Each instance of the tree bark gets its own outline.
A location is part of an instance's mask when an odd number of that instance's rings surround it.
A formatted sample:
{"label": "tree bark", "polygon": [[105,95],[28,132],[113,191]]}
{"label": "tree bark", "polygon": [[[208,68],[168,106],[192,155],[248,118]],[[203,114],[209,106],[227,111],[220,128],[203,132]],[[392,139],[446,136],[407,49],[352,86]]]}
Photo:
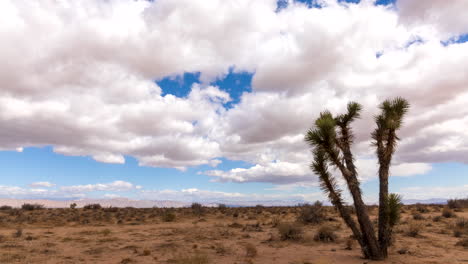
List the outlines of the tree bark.
{"label": "tree bark", "polygon": [[378,150],[378,155],[380,167],[379,168],[379,180],[380,184],[379,189],[379,225],[378,229],[379,242],[383,257],[386,258],[388,255],[388,248],[390,241],[391,232],[390,228],[388,210],[389,212],[388,203],[388,185],[389,171],[392,155],[394,151],[394,145],[396,140],[395,131],[390,129],[388,132],[387,143],[385,147],[381,139],[377,144]]}
{"label": "tree bark", "polygon": [[[333,152],[330,152],[329,154],[333,162],[340,170],[347,183],[350,192],[353,198],[356,211],[357,218],[359,223],[362,234],[364,244],[366,244],[369,252],[369,258],[375,260],[379,260],[383,259],[378,241],[375,235],[373,224],[370,220],[366,206],[362,199],[362,195],[356,173],[352,173],[356,171],[354,165],[352,162],[352,154],[350,159],[349,157],[350,151],[348,147],[348,156],[344,151],[345,160],[351,160],[351,165],[349,169],[343,165],[343,164]],[[347,148],[344,145],[343,148]]]}

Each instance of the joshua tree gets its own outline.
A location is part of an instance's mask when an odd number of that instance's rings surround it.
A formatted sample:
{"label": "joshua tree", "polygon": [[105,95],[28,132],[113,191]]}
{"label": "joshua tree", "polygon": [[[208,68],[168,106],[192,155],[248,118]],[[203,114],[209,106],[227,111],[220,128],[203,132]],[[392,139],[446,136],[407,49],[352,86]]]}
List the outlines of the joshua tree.
{"label": "joshua tree", "polygon": [[[379,171],[380,186],[379,205],[379,234],[377,238],[365,204],[362,198],[358,174],[351,149],[353,141],[353,135],[350,125],[355,119],[359,118],[362,108],[360,104],[351,101],[347,107],[347,113],[335,117],[328,111],[323,111],[315,122],[315,126],[307,132],[305,139],[313,148],[314,159],[310,167],[319,177],[322,189],[327,193],[330,199],[360,244],[364,257],[374,259],[381,259],[386,258],[391,232],[390,214],[395,213],[390,211],[399,209],[395,206],[389,206],[388,191],[388,184],[389,168],[398,138],[395,133],[401,126],[403,117],[409,108],[407,101],[401,98],[384,101],[380,107],[382,113],[376,117],[377,128],[372,134],[377,151],[380,166]],[[341,196],[341,192],[336,183],[336,179],[328,170],[329,165],[335,167],[343,176],[354,202],[358,224],[354,220],[345,206]]]}

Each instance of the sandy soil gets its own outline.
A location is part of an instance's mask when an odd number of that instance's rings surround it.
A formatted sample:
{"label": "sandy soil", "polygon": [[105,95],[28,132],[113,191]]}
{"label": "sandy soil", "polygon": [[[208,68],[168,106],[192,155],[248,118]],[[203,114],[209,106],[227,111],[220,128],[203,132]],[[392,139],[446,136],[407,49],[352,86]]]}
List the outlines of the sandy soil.
{"label": "sandy soil", "polygon": [[[209,209],[201,216],[193,215],[189,208],[174,210],[176,217],[175,222],[163,222],[161,209],[121,209],[111,212],[102,210],[64,209],[53,209],[24,212],[20,210],[0,211],[0,263],[192,263],[241,263],[312,264],[339,263],[348,264],[383,263],[468,263],[468,249],[455,244],[468,235],[466,226],[455,238],[454,233],[456,223],[465,217],[468,219],[468,213],[457,211],[457,217],[432,220],[436,216],[440,216],[442,208],[435,206],[427,206],[429,212],[419,213],[423,220],[414,220],[413,215],[418,213],[415,208],[406,207],[401,222],[395,229],[395,240],[387,260],[378,262],[362,259],[359,246],[355,242],[351,249],[347,249],[350,232],[331,208],[327,208],[329,220],[322,224],[331,226],[338,236],[338,241],[326,243],[314,240],[314,236],[321,225],[303,225],[295,223],[300,208],[257,208],[227,209],[228,212],[221,212],[215,209]],[[280,221],[302,226],[304,232],[302,238],[296,241],[281,240],[276,225]],[[408,235],[409,228],[416,226],[421,232],[414,237]],[[374,207],[373,216],[378,211]]]}

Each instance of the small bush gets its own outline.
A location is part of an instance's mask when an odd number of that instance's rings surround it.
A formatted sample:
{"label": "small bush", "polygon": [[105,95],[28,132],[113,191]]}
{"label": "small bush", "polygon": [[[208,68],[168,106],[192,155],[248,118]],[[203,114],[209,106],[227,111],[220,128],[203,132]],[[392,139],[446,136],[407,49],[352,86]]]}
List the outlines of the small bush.
{"label": "small bush", "polygon": [[200,216],[204,214],[204,206],[203,208],[202,204],[198,203],[192,203],[191,206],[192,213],[197,216]]}
{"label": "small bush", "polygon": [[468,206],[468,199],[451,199],[447,201],[447,206],[451,209],[458,209],[467,208]]}
{"label": "small bush", "polygon": [[298,219],[301,222],[305,224],[318,224],[323,222],[326,218],[326,216],[325,211],[321,202],[317,201],[312,205],[306,204],[302,206]]}
{"label": "small bush", "polygon": [[423,228],[423,227],[420,223],[412,222],[411,224],[410,222],[405,233],[407,236],[411,237],[415,237],[419,236]]}
{"label": "small bush", "polygon": [[442,216],[434,216],[432,219],[433,222],[438,222],[442,221]]}
{"label": "small bush", "polygon": [[19,228],[13,233],[13,237],[18,238],[22,236],[23,234],[23,230],[20,228]]}
{"label": "small bush", "polygon": [[36,210],[40,210],[45,208],[44,205],[38,204],[34,204],[24,203],[21,207],[22,210],[31,211]]}
{"label": "small bush", "polygon": [[448,208],[444,208],[442,212],[442,216],[446,218],[451,218],[456,217],[455,213],[453,212],[454,211]]}
{"label": "small bush", "polygon": [[414,213],[416,214],[413,214],[413,219],[416,220],[424,220],[425,219],[423,215],[422,217],[422,214],[418,213]]}
{"label": "small bush", "polygon": [[246,251],[246,256],[250,258],[253,258],[257,256],[257,251],[256,247],[252,244],[250,243],[246,243],[244,246],[244,247]]}
{"label": "small bush", "polygon": [[457,228],[464,229],[468,229],[468,219],[462,218],[461,218],[457,220],[455,224]]}
{"label": "small bush", "polygon": [[83,207],[86,210],[98,210],[102,208],[103,207],[99,204],[88,204]]}
{"label": "small bush", "polygon": [[12,206],[4,205],[2,206],[0,206],[0,211],[8,210],[12,210],[14,208]]}
{"label": "small bush", "polygon": [[464,248],[468,248],[468,238],[466,238],[459,240],[456,244],[456,246],[463,246]]}
{"label": "small bush", "polygon": [[429,211],[429,209],[424,205],[420,204],[416,204],[416,210],[420,213],[428,213]]}
{"label": "small bush", "polygon": [[273,227],[278,227],[276,226],[280,225],[281,222],[279,217],[278,216],[274,216],[271,221],[272,228]]}
{"label": "small bush", "polygon": [[207,264],[209,263],[209,259],[208,258],[205,254],[197,253],[191,256],[179,256],[173,259],[171,259],[168,261],[169,263],[180,264]]}
{"label": "small bush", "polygon": [[221,213],[225,213],[227,210],[227,205],[225,204],[218,204],[218,209]]}
{"label": "small bush", "polygon": [[71,203],[69,207],[71,208],[69,209],[74,209],[78,206],[77,205],[76,203],[72,203],[72,205]]}
{"label": "small bush", "polygon": [[334,242],[337,240],[337,236],[334,231],[334,230],[331,226],[323,225],[325,226],[321,226],[317,231],[314,237],[315,242],[316,241],[319,241],[327,243],[330,242]]}
{"label": "small bush", "polygon": [[347,250],[351,250],[353,249],[355,244],[355,240],[353,238],[349,238],[346,240],[345,249]]}
{"label": "small bush", "polygon": [[453,232],[453,236],[456,237],[462,237],[463,233],[463,231],[459,229],[455,229]]}
{"label": "small bush", "polygon": [[161,217],[162,221],[167,222],[174,222],[176,220],[176,216],[173,212],[169,211],[165,211],[162,215]]}
{"label": "small bush", "polygon": [[279,232],[280,238],[282,240],[291,240],[296,241],[302,239],[303,234],[303,230],[301,226],[297,224],[289,223],[282,223],[277,227]]}

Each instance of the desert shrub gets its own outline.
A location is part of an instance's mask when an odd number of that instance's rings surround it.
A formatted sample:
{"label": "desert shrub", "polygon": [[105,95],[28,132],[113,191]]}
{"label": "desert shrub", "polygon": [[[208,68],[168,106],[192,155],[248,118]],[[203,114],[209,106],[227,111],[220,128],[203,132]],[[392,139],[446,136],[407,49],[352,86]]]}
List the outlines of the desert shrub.
{"label": "desert shrub", "polygon": [[298,218],[299,221],[305,224],[318,224],[323,222],[326,218],[326,213],[324,208],[321,202],[317,201],[312,205],[306,204],[302,206]]}
{"label": "desert shrub", "polygon": [[0,206],[0,209],[1,211],[6,210],[11,210],[14,208],[12,206],[4,205],[2,206]]}
{"label": "desert shrub", "polygon": [[446,218],[451,218],[456,216],[454,212],[452,212],[454,211],[448,208],[444,208],[442,212],[442,216]]}
{"label": "desert shrub", "polygon": [[72,203],[72,205],[71,203],[69,207],[71,208],[69,209],[74,209],[78,206],[77,205],[76,203]]}
{"label": "desert shrub", "polygon": [[216,253],[216,254],[221,255],[225,255],[229,252],[228,248],[224,247],[226,246],[220,243],[217,244],[213,246],[212,245],[212,249],[214,249]]}
{"label": "desert shrub", "polygon": [[405,234],[410,237],[415,237],[419,236],[423,228],[423,225],[419,223],[413,222],[412,222],[408,224]]}
{"label": "desert shrub", "polygon": [[20,228],[19,228],[13,233],[13,237],[18,238],[22,236],[23,234],[23,230]]}
{"label": "desert shrub", "polygon": [[438,222],[442,221],[442,216],[434,216],[432,219],[433,222]]}
{"label": "desert shrub", "polygon": [[255,213],[260,214],[264,211],[265,207],[263,205],[259,204],[257,204],[254,208]]}
{"label": "desert shrub", "polygon": [[468,238],[466,238],[459,240],[456,244],[456,246],[463,246],[464,248],[468,248]]}
{"label": "desert shrub", "polygon": [[447,206],[451,209],[458,209],[467,208],[468,206],[468,198],[466,199],[451,199],[447,201]]}
{"label": "desert shrub", "polygon": [[402,203],[402,196],[394,193],[390,193],[387,201],[388,205],[389,221],[390,227],[393,227],[400,222],[402,209],[403,204]]}
{"label": "desert shrub", "polygon": [[174,212],[170,211],[164,211],[162,215],[161,216],[162,221],[167,222],[174,222],[176,220],[176,216]]}
{"label": "desert shrub", "polygon": [[319,228],[314,236],[314,240],[328,243],[329,242],[334,242],[337,240],[337,236],[334,231],[333,227],[326,225],[324,225]]}
{"label": "desert shrub", "polygon": [[250,258],[256,257],[257,255],[257,251],[256,247],[252,244],[250,243],[246,243],[245,245],[244,243],[244,248],[246,252],[246,256]]}
{"label": "desert shrub", "polygon": [[302,239],[303,234],[303,230],[301,226],[295,223],[281,223],[277,228],[279,232],[280,238],[282,240],[291,240],[296,241]]}
{"label": "desert shrub", "polygon": [[184,256],[179,256],[169,260],[168,263],[179,264],[208,264],[209,262],[207,255],[199,253],[197,253],[195,254],[190,256],[182,255]]}
{"label": "desert shrub", "polygon": [[221,213],[225,213],[227,210],[227,205],[225,204],[218,204],[218,209]]}
{"label": "desert shrub", "polygon": [[198,203],[192,203],[191,206],[192,213],[197,216],[199,216],[203,215],[204,211],[204,206],[203,208],[202,204]]}
{"label": "desert shrub", "polygon": [[[118,207],[114,207],[110,206],[111,207],[103,208],[104,213],[105,212],[112,213],[112,212],[114,213],[119,211],[119,208]],[[128,210],[127,207],[126,209]]]}
{"label": "desert shrub", "polygon": [[457,229],[453,230],[453,236],[456,237],[462,237],[462,236],[464,232],[460,229]]}
{"label": "desert shrub", "polygon": [[34,204],[24,203],[21,207],[22,210],[31,211],[36,210],[40,210],[45,208],[44,205],[38,204]]}
{"label": "desert shrub", "polygon": [[99,204],[88,204],[83,207],[86,210],[98,210],[102,208],[103,207]]}
{"label": "desert shrub", "polygon": [[461,218],[457,220],[455,224],[456,227],[462,229],[468,229],[468,219],[462,218]]}
{"label": "desert shrub", "polygon": [[429,211],[429,210],[425,205],[417,203],[416,206],[416,210],[420,213],[428,213]]}
{"label": "desert shrub", "polygon": [[416,220],[423,220],[425,219],[423,215],[419,213],[414,213],[413,215],[413,219]]}
{"label": "desert shrub", "polygon": [[278,216],[274,216],[271,221],[272,228],[273,227],[277,227],[281,222],[280,218]]}
{"label": "desert shrub", "polygon": [[354,248],[355,244],[356,244],[354,239],[352,238],[348,238],[345,243],[345,249],[348,250],[352,250]]}

